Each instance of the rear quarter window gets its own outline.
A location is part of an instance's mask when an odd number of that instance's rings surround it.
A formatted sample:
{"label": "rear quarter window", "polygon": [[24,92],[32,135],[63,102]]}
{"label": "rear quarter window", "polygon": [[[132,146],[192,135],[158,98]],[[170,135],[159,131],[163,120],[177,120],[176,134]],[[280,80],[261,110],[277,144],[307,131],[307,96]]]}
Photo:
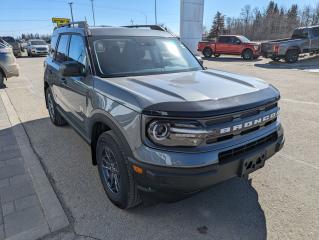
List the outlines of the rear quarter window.
{"label": "rear quarter window", "polygon": [[54,57],[56,50],[57,45],[58,35],[53,35],[51,39],[50,50],[50,56],[53,57]]}

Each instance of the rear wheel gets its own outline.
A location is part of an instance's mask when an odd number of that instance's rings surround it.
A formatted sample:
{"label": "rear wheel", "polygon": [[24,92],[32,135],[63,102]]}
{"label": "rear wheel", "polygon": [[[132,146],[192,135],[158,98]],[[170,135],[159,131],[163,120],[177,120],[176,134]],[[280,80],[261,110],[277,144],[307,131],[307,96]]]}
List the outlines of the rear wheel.
{"label": "rear wheel", "polygon": [[279,62],[281,58],[279,56],[275,56],[270,58],[272,59],[272,60],[276,62]]}
{"label": "rear wheel", "polygon": [[294,63],[298,61],[299,57],[299,51],[297,50],[288,50],[285,57],[285,61],[288,63]]}
{"label": "rear wheel", "polygon": [[205,48],[204,48],[203,52],[202,52],[205,57],[208,58],[212,56],[213,54],[213,52],[211,48],[207,47]]}
{"label": "rear wheel", "polygon": [[52,92],[50,88],[48,87],[46,90],[46,98],[48,110],[50,117],[51,120],[54,125],[59,126],[63,126],[67,124],[63,117],[61,115],[57,110],[57,106],[54,100]]}
{"label": "rear wheel", "polygon": [[253,53],[254,52],[250,49],[245,49],[247,50],[244,50],[242,54],[242,58],[245,60],[252,60],[254,56]]}
{"label": "rear wheel", "polygon": [[0,69],[0,88],[4,86],[4,75]]}
{"label": "rear wheel", "polygon": [[105,191],[107,195],[111,202],[120,208],[127,209],[135,206],[139,204],[141,200],[136,184],[133,177],[133,171],[129,166],[127,161],[128,157],[125,152],[119,140],[116,136],[112,131],[108,131],[101,134],[98,140],[96,149],[96,153],[98,169],[101,181]]}

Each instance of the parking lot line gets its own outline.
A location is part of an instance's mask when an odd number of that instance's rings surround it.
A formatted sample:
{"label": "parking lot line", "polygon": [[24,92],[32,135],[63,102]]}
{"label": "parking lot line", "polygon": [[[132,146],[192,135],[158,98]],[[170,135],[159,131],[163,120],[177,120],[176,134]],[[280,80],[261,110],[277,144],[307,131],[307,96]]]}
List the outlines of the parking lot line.
{"label": "parking lot line", "polygon": [[292,103],[305,104],[319,106],[319,103],[317,102],[302,101],[298,100],[291,99],[287,99],[283,98],[283,99],[280,100],[283,101],[290,102]]}

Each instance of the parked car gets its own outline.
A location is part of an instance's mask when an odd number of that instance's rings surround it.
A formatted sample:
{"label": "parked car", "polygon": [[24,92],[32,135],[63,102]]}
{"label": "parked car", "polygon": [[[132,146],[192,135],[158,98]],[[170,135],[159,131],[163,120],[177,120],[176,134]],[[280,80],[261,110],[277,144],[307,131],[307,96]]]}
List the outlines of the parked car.
{"label": "parked car", "polygon": [[120,208],[130,208],[141,202],[140,191],[168,195],[188,195],[210,187],[217,183],[237,176],[244,177],[264,166],[266,160],[279,151],[284,143],[284,134],[278,114],[279,91],[274,87],[259,79],[221,71],[205,69],[191,52],[175,37],[165,31],[119,27],[90,27],[83,21],[54,29],[52,37],[50,55],[45,59],[44,90],[47,107],[52,123],[58,126],[70,124],[91,147],[92,163],[97,165],[102,184],[109,199]]}
{"label": "parked car", "polygon": [[262,44],[261,49],[262,55],[266,58],[270,58],[274,61],[279,61],[283,59],[288,63],[293,63],[298,61],[300,54],[305,53],[319,53],[319,26],[313,26],[300,28],[295,29],[293,33],[291,38],[285,39],[275,40],[263,43]]}
{"label": "parked car", "polygon": [[9,78],[15,76],[19,76],[19,68],[14,55],[13,54],[12,47],[2,39],[0,37],[0,88],[3,87],[5,78]]}
{"label": "parked car", "polygon": [[208,58],[212,56],[218,57],[222,54],[233,55],[237,55],[241,56],[244,60],[248,60],[257,59],[260,55],[260,44],[258,43],[252,42],[244,36],[238,35],[223,35],[218,37],[216,41],[202,41],[198,43],[198,51],[203,53],[202,54]]}
{"label": "parked car", "polygon": [[8,36],[3,37],[1,38],[12,46],[12,48],[14,56],[19,57],[21,57],[22,54],[21,49],[20,43],[12,37]]}
{"label": "parked car", "polygon": [[29,56],[39,56],[48,55],[49,51],[49,47],[47,43],[43,40],[39,39],[33,39],[28,41],[27,50],[28,57]]}

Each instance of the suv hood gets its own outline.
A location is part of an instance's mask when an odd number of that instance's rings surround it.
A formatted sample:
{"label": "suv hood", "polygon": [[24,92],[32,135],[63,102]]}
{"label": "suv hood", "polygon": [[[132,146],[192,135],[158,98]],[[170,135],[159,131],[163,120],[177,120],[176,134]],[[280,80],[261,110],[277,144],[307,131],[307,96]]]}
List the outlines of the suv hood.
{"label": "suv hood", "polygon": [[193,116],[197,115],[201,117],[238,111],[254,107],[273,102],[279,99],[279,93],[276,89],[260,79],[214,70],[205,70],[201,71],[196,71],[179,73],[155,75],[124,77],[126,78],[109,78],[108,81],[130,93],[127,95],[134,95],[128,102],[132,103],[132,99],[138,99],[139,107],[147,114],[183,116],[188,115]]}

